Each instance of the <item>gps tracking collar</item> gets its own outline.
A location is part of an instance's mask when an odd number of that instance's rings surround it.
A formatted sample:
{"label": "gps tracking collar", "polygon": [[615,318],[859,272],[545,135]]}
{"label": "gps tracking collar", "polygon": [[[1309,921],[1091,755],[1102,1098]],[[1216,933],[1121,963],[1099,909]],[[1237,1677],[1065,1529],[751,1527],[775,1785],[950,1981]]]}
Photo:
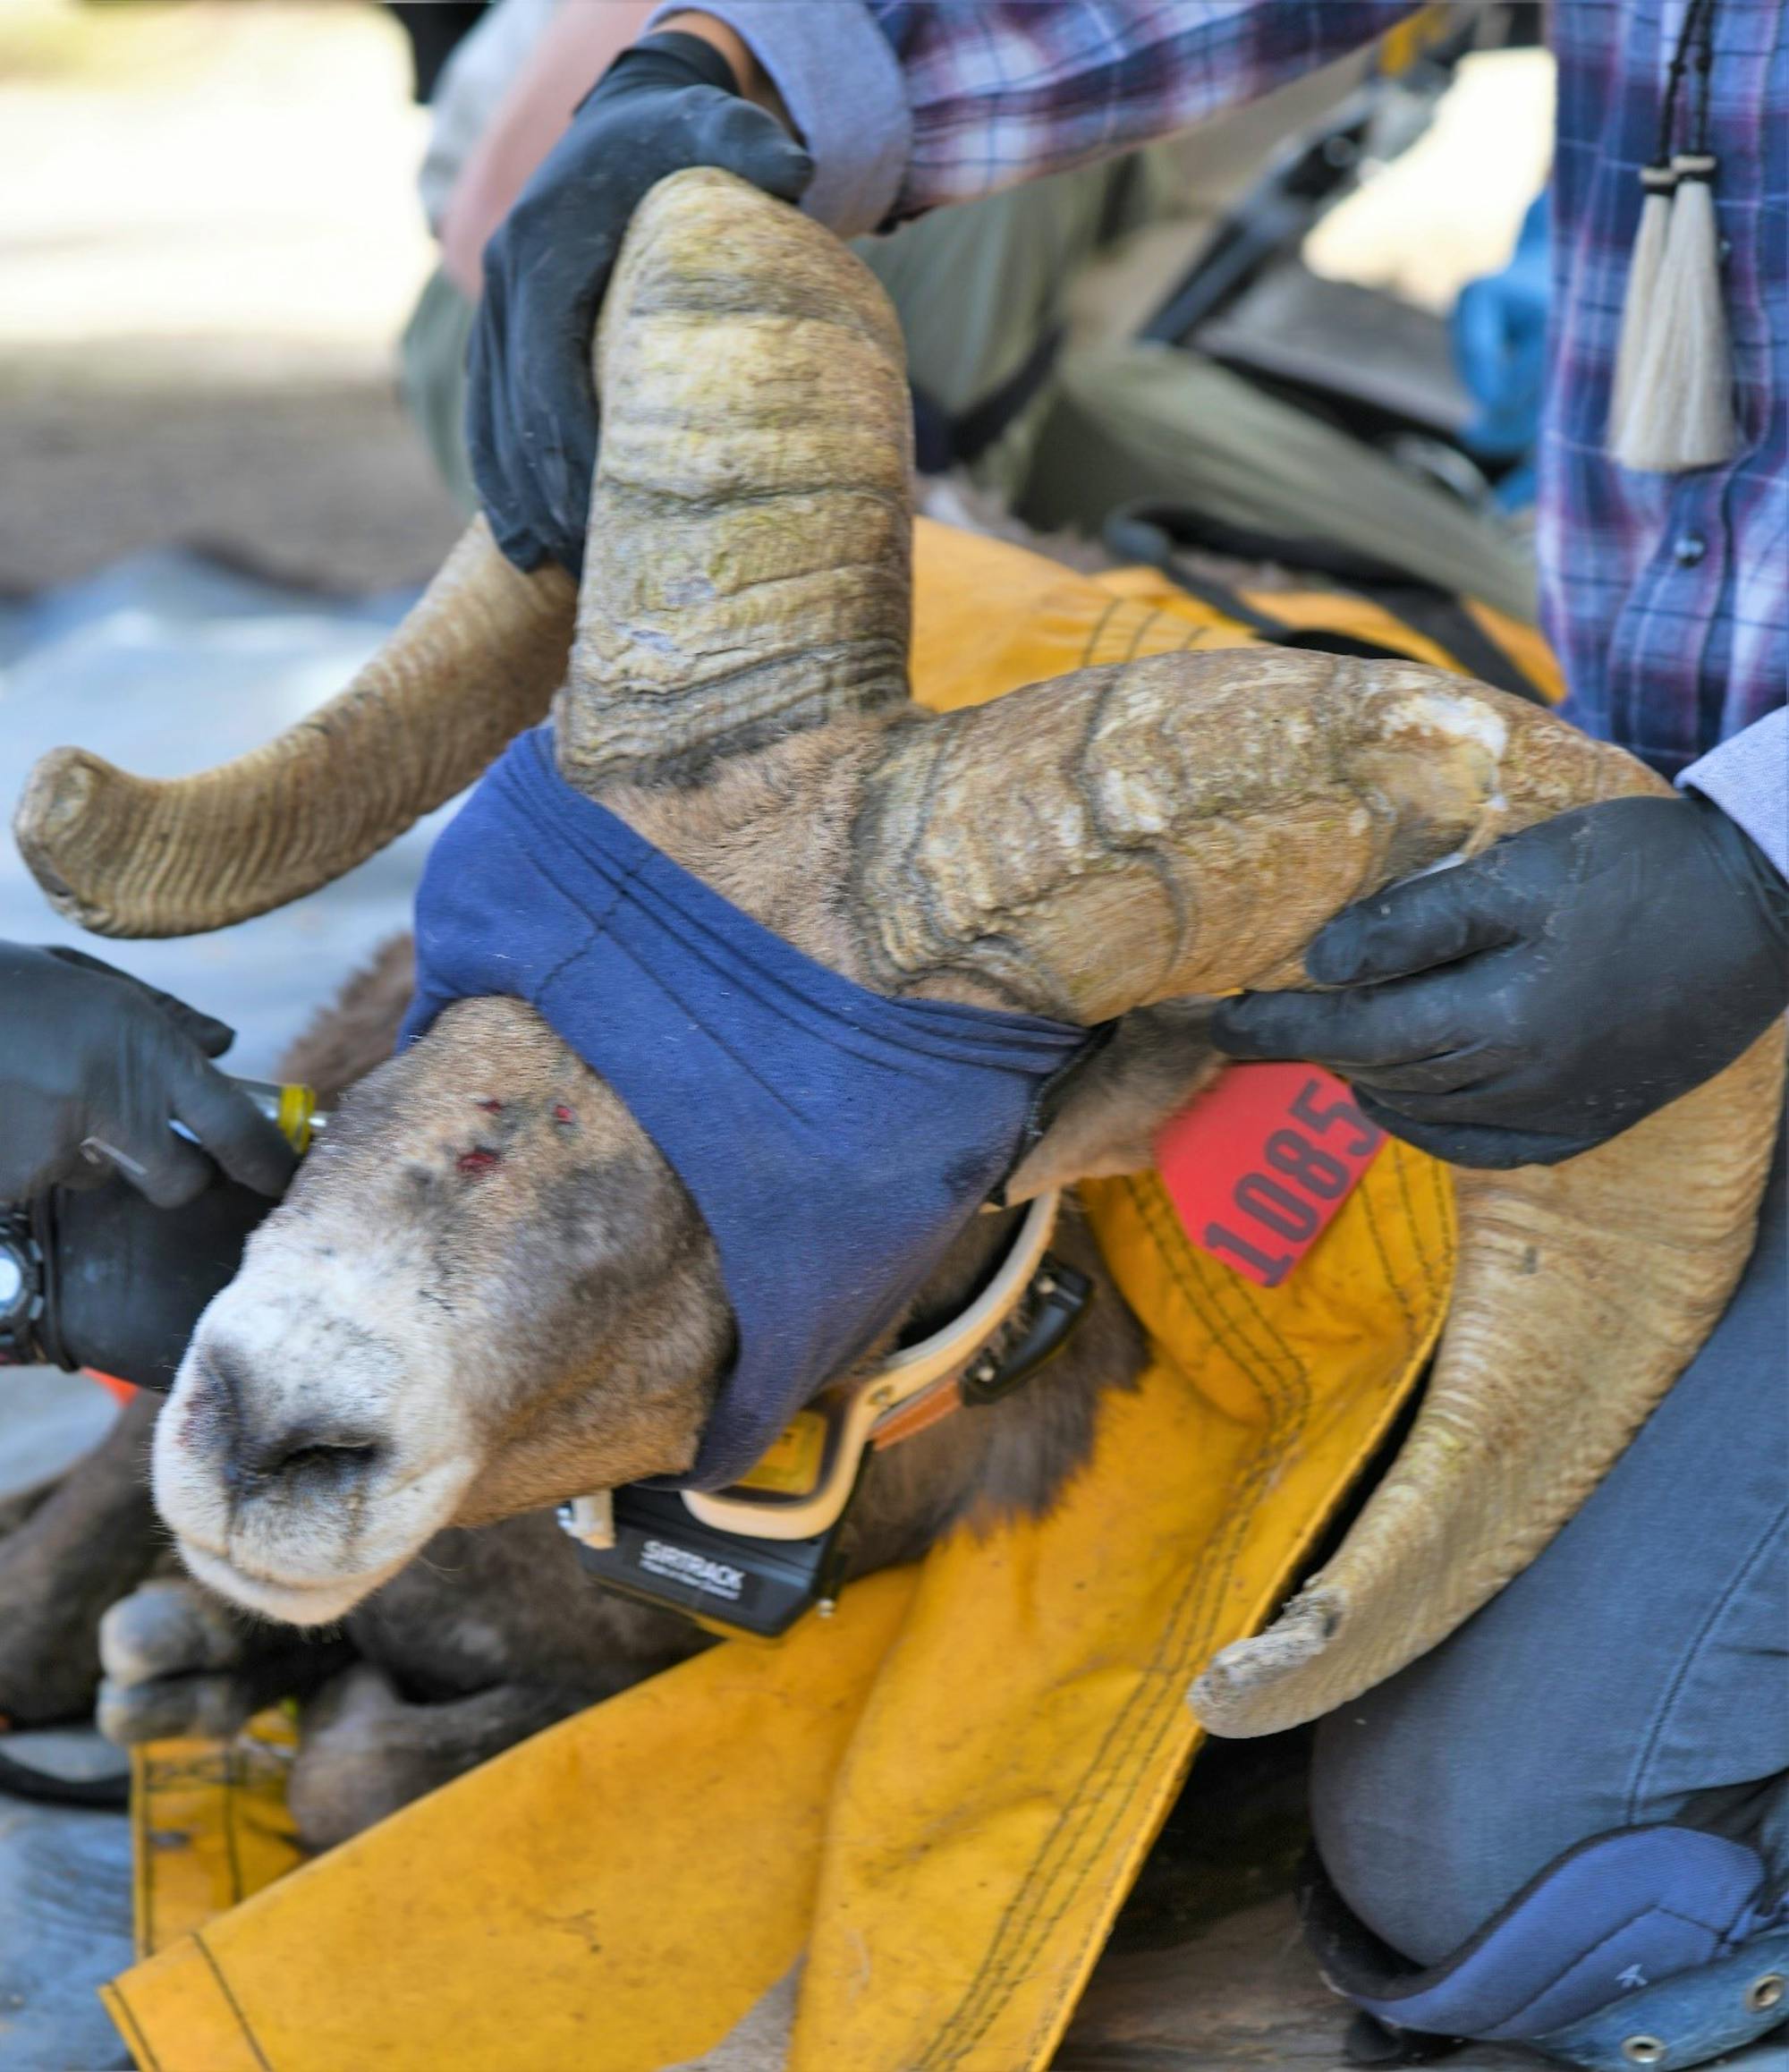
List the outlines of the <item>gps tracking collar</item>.
{"label": "gps tracking collar", "polygon": [[1010,1170],[1043,1091],[1084,1048],[1087,1032],[1056,1021],[933,1001],[885,998],[817,964],[733,905],[557,775],[547,727],[521,737],[487,775],[433,848],[416,903],[417,995],[399,1042],[413,1041],[454,999],[500,994],[525,999],[617,1093],[690,1191],[716,1243],[739,1342],[691,1472],[659,1486],[713,1492],[740,1482],[821,1390],[848,1371],[903,1312],[962,1228]]}
{"label": "gps tracking collar", "polygon": [[914,1438],[958,1409],[992,1404],[1013,1391],[1062,1350],[1085,1312],[1092,1284],[1046,1250],[1056,1224],[1060,1196],[1053,1192],[1030,1203],[1003,1262],[982,1291],[948,1324],[823,1392],[798,1413],[766,1454],[734,1487],[716,1494],[666,1491],[637,1485],[588,1495],[561,1507],[560,1524],[580,1545],[579,1559],[605,1586],[656,1606],[678,1609],[708,1629],[733,1636],[776,1639],[810,1607],[828,1612],[847,1561],[843,1531],[868,1455]]}

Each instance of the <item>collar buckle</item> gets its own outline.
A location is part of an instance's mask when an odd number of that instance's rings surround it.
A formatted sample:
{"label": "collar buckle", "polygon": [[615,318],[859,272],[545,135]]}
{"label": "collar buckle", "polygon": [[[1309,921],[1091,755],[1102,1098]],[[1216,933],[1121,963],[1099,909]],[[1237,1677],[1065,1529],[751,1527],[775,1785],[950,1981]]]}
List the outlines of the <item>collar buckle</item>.
{"label": "collar buckle", "polygon": [[1020,1308],[1030,1312],[1018,1340],[1000,1357],[985,1349],[962,1373],[959,1386],[964,1405],[973,1407],[995,1404],[1020,1387],[1059,1353],[1082,1320],[1094,1288],[1090,1278],[1047,1253]]}

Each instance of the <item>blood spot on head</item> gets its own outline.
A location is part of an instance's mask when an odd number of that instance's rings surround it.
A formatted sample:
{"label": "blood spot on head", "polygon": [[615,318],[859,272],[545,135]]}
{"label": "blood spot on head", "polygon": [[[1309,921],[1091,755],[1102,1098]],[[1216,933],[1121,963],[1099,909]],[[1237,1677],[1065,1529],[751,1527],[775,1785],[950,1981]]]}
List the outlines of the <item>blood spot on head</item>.
{"label": "blood spot on head", "polygon": [[485,1097],[478,1100],[477,1104],[483,1112],[493,1114],[502,1113],[504,1104],[501,1100],[493,1097]]}
{"label": "blood spot on head", "polygon": [[575,1121],[574,1113],[569,1106],[562,1103],[554,1105],[553,1118],[556,1124],[569,1125]]}
{"label": "blood spot on head", "polygon": [[497,1151],[486,1149],[474,1149],[460,1155],[456,1160],[456,1169],[462,1176],[476,1177],[496,1165],[501,1156]]}

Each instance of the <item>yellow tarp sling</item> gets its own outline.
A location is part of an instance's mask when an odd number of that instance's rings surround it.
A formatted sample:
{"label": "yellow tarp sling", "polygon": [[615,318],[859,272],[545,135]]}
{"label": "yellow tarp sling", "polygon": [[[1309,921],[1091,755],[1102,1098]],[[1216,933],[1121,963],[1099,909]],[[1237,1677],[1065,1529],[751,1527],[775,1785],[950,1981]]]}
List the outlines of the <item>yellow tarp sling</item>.
{"label": "yellow tarp sling", "polygon": [[[917,1566],[849,1587],[831,1620],[807,1619],[776,1650],[730,1642],[540,1735],[175,1940],[117,1980],[106,1998],[144,2072],[648,2072],[708,2065],[711,2072],[1025,2072],[1045,2066],[1198,1743],[1185,1689],[1213,1652],[1261,1625],[1408,1392],[1445,1317],[1454,1245],[1450,1188],[1439,1167],[1393,1142],[1294,1275],[1260,1290],[1189,1245],[1153,1176],[1101,1183],[1083,1190],[1106,1257],[1149,1335],[1153,1359],[1139,1388],[1107,1399],[1093,1458],[1047,1520],[954,1535]],[[1079,665],[1188,644],[1250,644],[1251,636],[1146,574],[1090,582],[1011,548],[921,526],[914,678],[928,703],[960,705]]]}
{"label": "yellow tarp sling", "polygon": [[[1086,577],[1012,545],[921,521],[916,526],[913,684],[920,701],[942,710],[974,703],[1070,670],[1173,651],[1259,645],[1247,615],[1261,615],[1301,633],[1327,633],[1373,644],[1418,661],[1473,674],[1467,657],[1367,597],[1331,590],[1235,588],[1234,618],[1218,603],[1190,596],[1161,571],[1138,566]],[[1535,630],[1474,599],[1452,602],[1480,643],[1496,650],[1506,673],[1553,704],[1564,695],[1557,664],[1544,639]]]}
{"label": "yellow tarp sling", "polygon": [[132,1750],[131,1795],[133,1857],[134,1939],[139,1957],[149,1956],[260,1889],[304,1861],[286,1805],[285,1779],[298,1737],[293,1722],[277,1711],[259,1714],[234,1740],[171,1739]]}

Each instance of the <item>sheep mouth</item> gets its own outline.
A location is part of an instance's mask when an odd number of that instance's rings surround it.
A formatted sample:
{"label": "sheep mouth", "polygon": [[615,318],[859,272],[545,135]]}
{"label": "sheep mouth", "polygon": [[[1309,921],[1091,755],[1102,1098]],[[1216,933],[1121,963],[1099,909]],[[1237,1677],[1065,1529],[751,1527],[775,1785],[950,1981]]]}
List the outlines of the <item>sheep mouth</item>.
{"label": "sheep mouth", "polygon": [[[326,1520],[276,1506],[272,1515],[242,1516],[231,1507],[200,1500],[216,1493],[174,1477],[170,1487],[157,1473],[157,1504],[186,1567],[199,1584],[238,1605],[282,1623],[310,1627],[336,1621],[405,1566],[434,1533],[456,1513],[470,1473],[469,1463],[450,1459],[409,1473],[368,1502],[377,1529],[364,1533],[354,1519]],[[393,1495],[403,1504],[398,1516],[386,1509]]]}
{"label": "sheep mouth", "polygon": [[432,1535],[457,1514],[479,1465],[476,1451],[438,1439],[420,1456],[386,1432],[367,1446],[319,1448],[336,1465],[320,1482],[313,1471],[251,1479],[192,1445],[187,1429],[164,1414],[156,1431],[151,1480],[156,1507],[188,1569],[203,1587],[263,1616],[295,1626],[322,1626],[340,1618],[407,1564]]}
{"label": "sheep mouth", "polygon": [[410,1558],[407,1552],[369,1571],[324,1579],[296,1579],[259,1572],[227,1556],[217,1554],[180,1536],[176,1541],[182,1562],[197,1582],[235,1604],[283,1623],[304,1627],[335,1623],[401,1568]]}

